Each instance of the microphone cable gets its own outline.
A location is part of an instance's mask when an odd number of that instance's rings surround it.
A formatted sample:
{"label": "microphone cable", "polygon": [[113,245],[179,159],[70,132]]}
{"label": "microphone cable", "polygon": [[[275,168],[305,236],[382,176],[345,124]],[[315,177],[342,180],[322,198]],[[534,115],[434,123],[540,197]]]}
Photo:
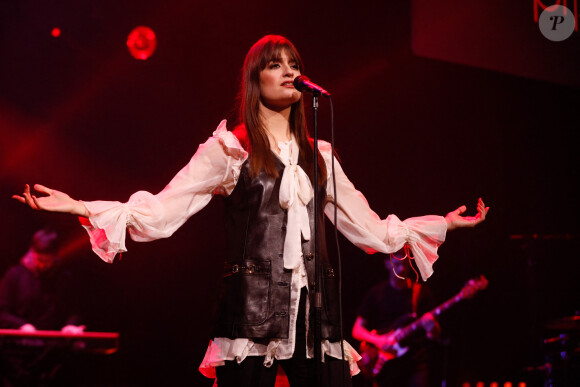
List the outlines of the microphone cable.
{"label": "microphone cable", "polygon": [[[347,367],[345,367],[344,339],[343,328],[342,288],[342,261],[338,236],[338,229],[337,225],[338,221],[337,216],[338,200],[338,196],[336,188],[335,167],[335,147],[334,124],[334,111],[332,98],[329,94],[328,96],[330,107],[331,151],[331,173],[333,186],[334,204],[334,210],[333,214],[334,222],[334,234],[335,238],[337,259],[338,285],[339,315],[339,322],[340,342],[342,361],[342,385],[345,386],[346,377],[350,376],[345,375]],[[348,369],[350,372],[350,363]]]}

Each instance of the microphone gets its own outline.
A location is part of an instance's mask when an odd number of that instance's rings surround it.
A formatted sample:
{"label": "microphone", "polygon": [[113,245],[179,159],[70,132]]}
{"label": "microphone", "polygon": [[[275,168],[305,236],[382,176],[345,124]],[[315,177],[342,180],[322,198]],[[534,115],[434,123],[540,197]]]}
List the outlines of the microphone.
{"label": "microphone", "polygon": [[303,75],[299,75],[294,79],[293,84],[296,89],[301,92],[309,92],[317,96],[322,95],[326,97],[330,97],[330,93],[328,92],[320,86],[315,84],[316,83],[311,82],[309,78]]}

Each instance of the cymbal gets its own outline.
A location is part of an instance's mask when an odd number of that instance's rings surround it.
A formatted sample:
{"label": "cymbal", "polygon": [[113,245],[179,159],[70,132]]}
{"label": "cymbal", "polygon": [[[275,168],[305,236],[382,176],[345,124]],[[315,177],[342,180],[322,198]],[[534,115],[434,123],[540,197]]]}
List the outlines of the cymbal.
{"label": "cymbal", "polygon": [[580,315],[576,315],[574,316],[564,317],[552,320],[546,323],[546,328],[556,330],[580,330]]}

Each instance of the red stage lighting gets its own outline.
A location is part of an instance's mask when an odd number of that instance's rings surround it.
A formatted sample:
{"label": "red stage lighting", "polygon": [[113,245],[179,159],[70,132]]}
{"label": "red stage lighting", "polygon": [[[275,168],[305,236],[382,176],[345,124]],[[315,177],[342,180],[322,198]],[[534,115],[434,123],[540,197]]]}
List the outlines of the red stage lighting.
{"label": "red stage lighting", "polygon": [[138,26],[131,31],[127,39],[127,46],[131,55],[136,59],[141,60],[146,60],[155,52],[157,41],[154,31],[150,28],[145,26]]}
{"label": "red stage lighting", "polygon": [[52,36],[56,38],[60,36],[61,35],[61,31],[60,28],[56,27],[52,29],[51,34]]}

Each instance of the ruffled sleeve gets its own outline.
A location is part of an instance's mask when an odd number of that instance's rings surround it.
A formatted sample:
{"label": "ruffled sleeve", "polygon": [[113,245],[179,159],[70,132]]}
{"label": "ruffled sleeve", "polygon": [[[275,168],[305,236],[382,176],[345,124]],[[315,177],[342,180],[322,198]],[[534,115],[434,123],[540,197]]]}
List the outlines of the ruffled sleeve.
{"label": "ruffled sleeve", "polygon": [[201,144],[189,163],[181,170],[161,192],[155,195],[144,191],[140,191],[132,195],[126,203],[106,201],[83,202],[90,213],[89,219],[81,218],[81,224],[88,231],[93,251],[106,262],[112,262],[116,254],[126,252],[125,241],[126,230],[133,240],[142,242],[169,237],[190,217],[208,204],[214,194],[228,195],[235,189],[242,163],[247,159],[247,154],[235,136],[226,129],[226,121],[224,120],[205,143]]}
{"label": "ruffled sleeve", "polygon": [[[370,254],[377,252],[392,253],[399,251],[406,243],[410,246],[423,279],[426,280],[433,272],[433,264],[438,258],[437,249],[445,240],[447,225],[444,217],[431,215],[427,216],[411,218],[401,221],[396,215],[390,215],[385,219],[381,219],[370,207],[362,193],[357,190],[347,177],[335,157],[336,188],[338,199],[337,214],[339,231],[354,244]],[[329,177],[327,183],[328,202],[325,211],[330,220],[334,222],[334,193],[331,172],[332,151],[329,143],[319,141],[319,150],[325,161]]]}

